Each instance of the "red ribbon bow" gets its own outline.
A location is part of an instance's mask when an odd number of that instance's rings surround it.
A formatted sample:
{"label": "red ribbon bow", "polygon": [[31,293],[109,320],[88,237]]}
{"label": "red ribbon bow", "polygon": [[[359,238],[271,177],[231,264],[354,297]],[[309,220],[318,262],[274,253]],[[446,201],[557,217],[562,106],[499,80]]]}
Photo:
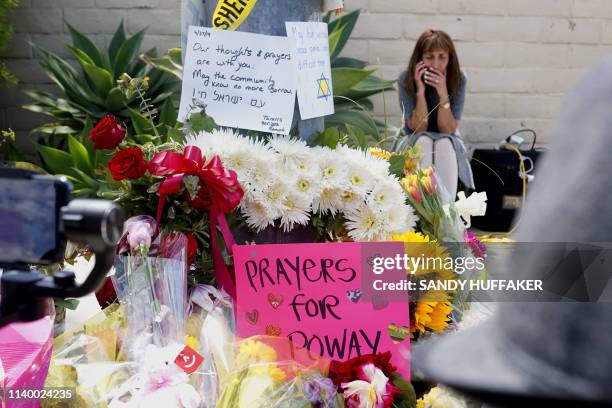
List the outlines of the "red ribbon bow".
{"label": "red ribbon bow", "polygon": [[184,177],[189,175],[198,176],[200,187],[195,198],[190,197],[189,192],[185,191],[185,197],[192,208],[208,208],[210,217],[211,241],[211,246],[215,271],[218,283],[231,295],[235,298],[235,283],[226,266],[218,246],[216,231],[219,226],[229,254],[232,255],[232,248],[235,243],[224,215],[234,210],[242,199],[244,192],[238,181],[236,172],[223,167],[221,160],[216,154],[207,165],[199,147],[190,145],[185,147],[183,154],[172,152],[165,152],[157,153],[149,163],[149,171],[152,175],[165,177],[159,188],[159,201],[157,211],[157,222],[159,223],[163,212],[166,196],[176,194],[181,190]]}

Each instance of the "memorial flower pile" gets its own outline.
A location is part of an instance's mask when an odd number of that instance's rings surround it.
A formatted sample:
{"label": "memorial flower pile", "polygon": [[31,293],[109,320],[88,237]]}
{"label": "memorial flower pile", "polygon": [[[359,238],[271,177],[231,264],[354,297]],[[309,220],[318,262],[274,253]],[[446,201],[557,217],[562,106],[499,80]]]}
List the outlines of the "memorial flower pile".
{"label": "memorial flower pile", "polygon": [[207,155],[218,155],[227,166],[235,171],[245,192],[239,208],[248,225],[258,231],[277,224],[286,231],[291,231],[296,225],[307,225],[314,214],[342,217],[348,237],[355,241],[369,241],[384,240],[393,234],[414,228],[417,219],[411,206],[407,204],[398,179],[389,173],[389,162],[365,151],[339,146],[335,149],[320,146],[310,147],[302,141],[279,135],[272,137],[267,143],[242,137],[229,129],[187,136],[187,143],[198,147]]}

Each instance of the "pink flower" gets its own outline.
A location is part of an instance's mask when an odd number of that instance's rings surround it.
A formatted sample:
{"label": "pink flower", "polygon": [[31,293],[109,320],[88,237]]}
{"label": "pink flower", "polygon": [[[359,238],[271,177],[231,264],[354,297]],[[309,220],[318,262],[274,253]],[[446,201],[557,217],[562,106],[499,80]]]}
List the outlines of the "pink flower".
{"label": "pink flower", "polygon": [[157,224],[153,218],[153,217],[146,215],[139,215],[128,219],[124,225],[124,234],[120,240],[118,246],[118,253],[122,254],[130,250],[135,250],[138,248],[142,248],[148,250],[154,237],[157,233]]}

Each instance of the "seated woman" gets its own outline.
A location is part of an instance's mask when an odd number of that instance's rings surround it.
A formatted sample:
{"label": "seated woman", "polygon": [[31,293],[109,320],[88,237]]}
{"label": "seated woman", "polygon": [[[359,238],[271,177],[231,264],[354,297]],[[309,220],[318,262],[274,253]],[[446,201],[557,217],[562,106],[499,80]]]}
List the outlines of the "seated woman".
{"label": "seated woman", "polygon": [[398,82],[400,104],[403,114],[405,136],[398,137],[394,146],[394,151],[403,151],[413,146],[420,146],[421,162],[422,167],[434,166],[441,182],[450,195],[444,201],[449,202],[453,201],[457,191],[458,177],[467,188],[474,189],[474,182],[465,147],[458,132],[458,128],[464,105],[467,78],[461,70],[453,42],[448,34],[439,30],[426,30],[417,41],[407,69],[400,76]]}

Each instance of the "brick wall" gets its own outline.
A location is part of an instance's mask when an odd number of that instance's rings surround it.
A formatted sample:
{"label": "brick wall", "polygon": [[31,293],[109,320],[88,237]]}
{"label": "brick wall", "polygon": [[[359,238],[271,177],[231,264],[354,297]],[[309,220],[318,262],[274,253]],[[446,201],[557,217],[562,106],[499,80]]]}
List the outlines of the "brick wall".
{"label": "brick wall", "polygon": [[[550,137],[549,127],[561,104],[564,93],[573,86],[585,69],[612,52],[612,1],[608,0],[348,0],[349,8],[361,8],[363,13],[344,54],[369,60],[385,79],[396,79],[399,73],[405,69],[417,38],[427,27],[445,30],[455,39],[461,65],[468,73],[468,92],[461,129],[465,138],[474,144],[495,143],[505,135],[523,126],[535,128],[543,142]],[[381,120],[386,108],[389,123],[399,127],[402,121],[396,91],[385,94],[386,104],[378,96],[375,106],[375,114]]]}
{"label": "brick wall", "polygon": [[[469,76],[468,93],[461,129],[466,139],[473,143],[494,143],[510,132],[522,126],[535,127],[544,142],[549,135],[548,128],[560,105],[563,96],[585,69],[612,51],[612,3],[608,0],[347,0],[348,9],[362,8],[363,13],[344,54],[367,60],[387,79],[395,79],[407,63],[416,38],[426,27],[446,30],[456,41],[461,63]],[[179,45],[180,0],[20,0],[20,7],[11,15],[16,33],[7,50],[1,55],[23,83],[17,88],[0,90],[0,128],[11,127],[23,135],[30,129],[47,121],[44,116],[31,114],[19,108],[28,100],[21,90],[33,88],[56,92],[33,58],[29,41],[42,45],[63,56],[69,57],[63,44],[69,40],[63,19],[84,32],[93,35],[98,44],[107,44],[122,18],[130,34],[148,25],[145,47],[155,46],[163,50]],[[386,109],[390,125],[402,125],[396,92],[386,92],[384,104],[381,96],[376,98],[375,115],[381,119]]]}

